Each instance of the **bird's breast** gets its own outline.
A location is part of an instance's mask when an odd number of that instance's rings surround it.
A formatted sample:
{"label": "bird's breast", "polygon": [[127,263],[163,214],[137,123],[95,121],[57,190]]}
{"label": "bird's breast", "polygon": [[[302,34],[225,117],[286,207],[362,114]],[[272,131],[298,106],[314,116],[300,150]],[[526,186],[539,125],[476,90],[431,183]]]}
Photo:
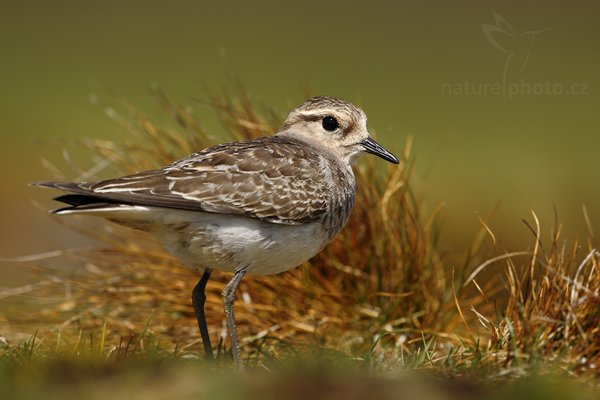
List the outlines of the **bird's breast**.
{"label": "bird's breast", "polygon": [[332,168],[329,172],[329,179],[328,211],[324,217],[323,226],[330,239],[334,236],[344,227],[348,220],[355,202],[355,180],[353,172],[350,168]]}

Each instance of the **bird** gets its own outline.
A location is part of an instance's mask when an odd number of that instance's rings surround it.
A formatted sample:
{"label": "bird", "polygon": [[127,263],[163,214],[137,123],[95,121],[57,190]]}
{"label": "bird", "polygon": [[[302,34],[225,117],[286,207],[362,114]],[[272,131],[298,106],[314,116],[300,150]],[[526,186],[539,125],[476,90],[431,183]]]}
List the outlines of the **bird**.
{"label": "bird", "polygon": [[59,215],[87,215],[101,217],[112,222],[150,233],[172,254],[201,276],[192,292],[192,302],[206,357],[214,360],[204,309],[206,284],[214,270],[234,274],[221,294],[231,343],[231,350],[235,365],[240,370],[244,368],[234,315],[235,291],[245,275],[273,275],[295,268],[321,251],[347,223],[355,201],[356,184],[352,166],[361,154],[370,153],[396,165],[400,161],[373,139],[367,129],[367,118],[361,108],[335,97],[319,96],[307,100],[291,111],[275,135],[255,139],[221,144],[197,152],[162,168],[95,182],[34,182],[32,186],[58,189],[66,193],[54,198],[66,206],[49,212]]}

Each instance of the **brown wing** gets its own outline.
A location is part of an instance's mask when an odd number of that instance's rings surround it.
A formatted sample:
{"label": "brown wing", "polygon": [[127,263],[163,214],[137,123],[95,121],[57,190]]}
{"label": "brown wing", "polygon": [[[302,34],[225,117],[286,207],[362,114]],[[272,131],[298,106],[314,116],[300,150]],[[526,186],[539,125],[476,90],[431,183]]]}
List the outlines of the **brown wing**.
{"label": "brown wing", "polygon": [[199,152],[159,170],[147,171],[119,178],[93,183],[43,184],[79,194],[87,195],[116,202],[228,214],[241,215],[284,224],[296,224],[316,221],[325,213],[327,205],[326,197],[328,192],[323,165],[325,160],[310,148],[291,139],[276,136],[250,141],[221,145]]}

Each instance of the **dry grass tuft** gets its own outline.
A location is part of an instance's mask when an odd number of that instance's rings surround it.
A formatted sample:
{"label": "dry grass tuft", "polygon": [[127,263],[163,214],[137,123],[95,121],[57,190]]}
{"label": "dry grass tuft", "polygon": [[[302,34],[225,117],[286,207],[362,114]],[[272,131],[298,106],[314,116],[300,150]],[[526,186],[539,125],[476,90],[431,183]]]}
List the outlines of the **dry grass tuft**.
{"label": "dry grass tuft", "polygon": [[[408,140],[399,166],[390,166],[366,156],[355,169],[358,183],[357,204],[347,227],[326,249],[301,268],[276,276],[244,279],[236,307],[244,350],[254,363],[300,357],[305,353],[332,354],[379,370],[401,365],[430,369],[458,376],[466,370],[489,377],[516,376],[551,365],[577,375],[599,378],[600,358],[600,253],[590,244],[564,243],[557,232],[551,244],[541,244],[539,223],[536,216],[532,248],[512,253],[484,250],[485,232],[492,233],[485,221],[464,263],[455,266],[439,252],[437,212],[425,213],[411,191],[411,144]],[[3,316],[15,330],[61,331],[63,336],[75,332],[79,343],[88,339],[89,332],[101,332],[102,348],[110,349],[105,357],[124,351],[123,337],[142,331],[146,341],[136,338],[135,345],[143,349],[151,334],[157,347],[189,354],[201,351],[189,296],[197,278],[147,236],[90,218],[77,220],[60,218],[61,222],[99,241],[100,247],[65,250],[59,256],[30,264],[39,281],[50,282],[30,289],[45,303],[26,315],[14,311]],[[119,101],[119,108],[106,107],[107,113],[127,131],[124,144],[92,140],[85,143],[97,156],[94,167],[78,169],[86,179],[97,179],[105,166],[111,168],[110,175],[159,167],[188,154],[222,141],[252,138],[274,133],[282,119],[269,110],[261,112],[241,89],[233,95],[212,95],[210,104],[230,137],[219,138],[207,131],[190,107],[172,101],[157,89],[153,93],[171,118],[161,126],[124,101]],[[228,276],[216,273],[208,286],[207,316],[212,335],[223,335],[223,316],[220,295]]]}

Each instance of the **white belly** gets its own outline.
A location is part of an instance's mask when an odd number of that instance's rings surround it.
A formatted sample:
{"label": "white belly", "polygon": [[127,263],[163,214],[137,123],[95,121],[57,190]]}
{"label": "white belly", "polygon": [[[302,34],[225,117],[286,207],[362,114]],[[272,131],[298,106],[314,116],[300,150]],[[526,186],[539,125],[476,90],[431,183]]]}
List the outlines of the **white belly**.
{"label": "white belly", "polygon": [[190,268],[202,270],[208,268],[229,272],[246,268],[249,275],[267,275],[280,273],[296,267],[316,254],[327,244],[328,239],[320,223],[289,225],[270,223],[251,218],[219,214],[141,206],[121,207],[108,211],[94,213],[118,223],[149,231],[164,245],[167,250],[180,259]]}

